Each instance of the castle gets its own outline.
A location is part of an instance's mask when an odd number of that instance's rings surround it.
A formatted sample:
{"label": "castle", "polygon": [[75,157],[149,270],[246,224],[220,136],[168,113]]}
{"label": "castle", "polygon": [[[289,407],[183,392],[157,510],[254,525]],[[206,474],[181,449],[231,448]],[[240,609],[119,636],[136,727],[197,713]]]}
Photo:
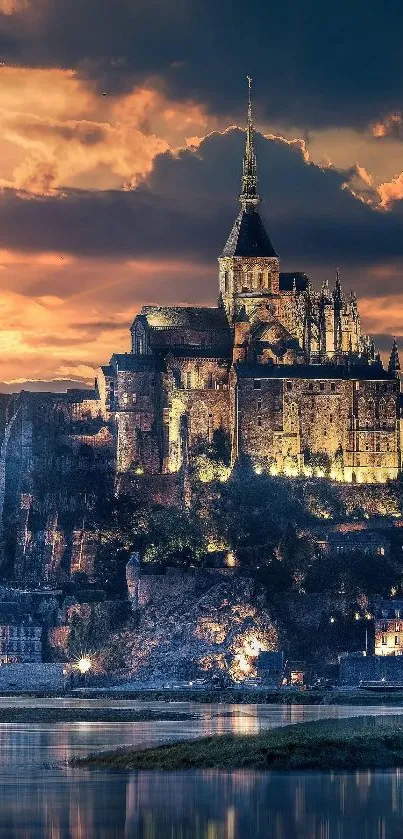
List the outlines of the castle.
{"label": "castle", "polygon": [[13,570],[14,578],[32,586],[41,581],[62,581],[82,571],[92,580],[100,540],[92,515],[100,499],[130,488],[132,480],[162,503],[189,499],[189,467],[200,462],[200,453],[218,456],[218,440],[229,461],[219,474],[224,480],[236,463],[247,464],[256,471],[289,476],[320,476],[351,483],[383,483],[401,473],[400,364],[395,341],[386,371],[372,341],[361,333],[356,296],[344,297],[338,273],[332,291],[325,283],[317,293],[304,272],[281,273],[280,261],[259,214],[259,199],[250,96],[239,212],[219,260],[219,295],[217,307],[176,307],[144,306],[131,327],[131,352],[113,354],[109,364],[99,369],[94,390],[71,389],[64,393],[38,393],[0,394],[0,554]]}
{"label": "castle", "polygon": [[399,410],[400,388],[398,351],[394,342],[387,371],[371,340],[362,334],[356,295],[344,296],[338,272],[332,291],[325,282],[317,293],[304,272],[281,273],[280,261],[259,213],[259,198],[249,79],[248,116],[239,212],[219,260],[219,295],[217,307],[144,306],[131,327],[131,352],[113,355],[108,365],[101,368],[96,382],[102,417],[115,420],[117,472],[178,473],[202,444],[211,444],[219,431],[227,435],[232,463],[247,458],[256,470],[291,476],[318,474],[349,482],[383,482],[397,477],[400,467],[400,435]]}

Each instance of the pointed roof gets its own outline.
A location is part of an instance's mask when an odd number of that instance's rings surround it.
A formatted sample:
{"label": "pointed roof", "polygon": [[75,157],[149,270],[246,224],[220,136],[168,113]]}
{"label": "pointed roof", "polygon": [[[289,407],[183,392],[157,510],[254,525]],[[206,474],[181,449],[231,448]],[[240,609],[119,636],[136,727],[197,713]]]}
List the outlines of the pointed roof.
{"label": "pointed roof", "polygon": [[239,310],[237,314],[234,317],[234,323],[249,323],[249,318],[244,305],[239,309]]}
{"label": "pointed roof", "polygon": [[398,350],[396,340],[396,338],[394,338],[391,352],[388,365],[388,373],[398,373],[400,370],[400,362]]}
{"label": "pointed roof", "polygon": [[222,257],[231,257],[235,256],[246,257],[250,256],[273,257],[277,256],[260,216],[256,210],[249,210],[242,209],[237,217],[222,253]]}
{"label": "pointed roof", "polygon": [[251,77],[248,76],[248,112],[245,149],[243,161],[242,190],[239,198],[241,205],[241,210],[235,222],[222,253],[223,258],[236,256],[245,257],[252,256],[273,257],[277,256],[257,209],[260,202],[260,197],[258,193],[257,165],[253,139],[253,129],[251,95]]}

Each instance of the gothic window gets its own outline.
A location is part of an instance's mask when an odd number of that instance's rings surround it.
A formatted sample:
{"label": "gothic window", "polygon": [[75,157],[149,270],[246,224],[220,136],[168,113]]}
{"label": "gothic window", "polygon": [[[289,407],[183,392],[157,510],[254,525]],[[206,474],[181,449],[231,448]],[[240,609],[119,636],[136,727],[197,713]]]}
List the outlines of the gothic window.
{"label": "gothic window", "polygon": [[263,272],[259,272],[258,277],[258,285],[259,289],[263,289],[264,285],[264,277]]}
{"label": "gothic window", "polygon": [[312,391],[313,389],[313,383],[309,383],[309,390]]}
{"label": "gothic window", "polygon": [[267,275],[267,287],[270,292],[272,289],[272,276],[269,271]]}
{"label": "gothic window", "polygon": [[320,391],[324,391],[325,387],[325,386],[324,382],[321,382],[320,385]]}
{"label": "gothic window", "polygon": [[186,385],[187,389],[191,389],[192,385],[192,377],[191,372],[188,371],[186,374]]}
{"label": "gothic window", "polygon": [[254,379],[253,384],[254,389],[259,390],[261,390],[261,380],[259,379]]}
{"label": "gothic window", "polygon": [[287,385],[287,390],[290,391],[292,390],[292,382],[288,381],[287,382],[286,387]]}
{"label": "gothic window", "polygon": [[257,418],[257,423],[258,427],[261,427],[262,425],[262,419],[259,415]]}
{"label": "gothic window", "polygon": [[207,387],[210,389],[214,388],[213,387],[213,373],[211,372],[208,373],[207,382]]}
{"label": "gothic window", "polygon": [[334,392],[336,388],[335,384],[333,381],[330,386],[331,387],[331,391]]}
{"label": "gothic window", "polygon": [[250,289],[252,287],[253,279],[253,273],[252,271],[248,271],[246,275],[247,284]]}
{"label": "gothic window", "polygon": [[229,272],[227,271],[225,271],[224,276],[224,290],[227,294],[229,290]]}
{"label": "gothic window", "polygon": [[389,420],[393,422],[395,420],[396,412],[395,403],[393,399],[389,399],[388,403],[387,404],[387,415]]}
{"label": "gothic window", "polygon": [[260,410],[261,410],[262,404],[261,400],[258,400],[257,405],[257,409]]}

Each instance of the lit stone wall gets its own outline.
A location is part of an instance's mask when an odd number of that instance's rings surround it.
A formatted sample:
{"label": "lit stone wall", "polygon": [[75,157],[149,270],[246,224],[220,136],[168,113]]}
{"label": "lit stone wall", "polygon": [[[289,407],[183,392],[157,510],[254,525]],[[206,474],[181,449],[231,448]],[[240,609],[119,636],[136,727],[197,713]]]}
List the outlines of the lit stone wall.
{"label": "lit stone wall", "polygon": [[154,369],[142,371],[118,371],[116,378],[115,393],[115,415],[117,427],[117,471],[123,472],[133,468],[143,468],[149,471],[159,471],[161,454],[160,447],[159,431],[161,424],[160,395],[160,381],[159,376]]}
{"label": "lit stone wall", "polygon": [[278,310],[279,276],[279,260],[275,257],[221,257],[219,261],[219,284],[224,306],[231,322],[236,307],[241,303],[245,305],[248,312],[253,310],[256,305],[265,297],[273,303],[276,314]]}
{"label": "lit stone wall", "polygon": [[[279,471],[292,476],[304,471],[310,475],[309,455],[328,455],[331,476],[335,480],[365,482],[382,482],[398,476],[398,433],[397,408],[398,386],[394,380],[373,382],[323,378],[314,379],[284,378],[258,378],[259,370],[254,378],[239,377],[237,403],[237,452],[249,456],[256,467],[268,468],[274,473]],[[322,468],[323,475],[329,474],[328,468]],[[321,471],[318,467],[314,473],[319,475]]]}

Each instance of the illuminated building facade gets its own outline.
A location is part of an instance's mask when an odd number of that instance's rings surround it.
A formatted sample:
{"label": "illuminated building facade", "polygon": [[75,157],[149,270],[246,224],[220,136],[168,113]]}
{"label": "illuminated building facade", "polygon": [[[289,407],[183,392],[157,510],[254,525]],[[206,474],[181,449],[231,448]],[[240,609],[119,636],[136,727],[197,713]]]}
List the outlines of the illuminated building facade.
{"label": "illuminated building facade", "polygon": [[375,618],[375,655],[382,656],[399,656],[403,654],[403,600],[391,600],[382,602]]}
{"label": "illuminated building facade", "polygon": [[109,365],[100,369],[98,385],[103,417],[116,420],[118,472],[178,472],[202,443],[213,443],[218,431],[227,435],[233,465],[240,458],[249,458],[256,470],[293,476],[302,474],[324,476],[347,482],[383,482],[397,477],[400,467],[399,401],[400,397],[399,358],[395,342],[386,371],[371,339],[362,334],[356,295],[344,296],[338,271],[332,291],[325,282],[317,292],[304,272],[282,273],[280,261],[260,216],[257,173],[249,82],[248,117],[239,212],[219,260],[219,296],[217,308],[144,306],[131,327],[131,353],[113,355]]}

